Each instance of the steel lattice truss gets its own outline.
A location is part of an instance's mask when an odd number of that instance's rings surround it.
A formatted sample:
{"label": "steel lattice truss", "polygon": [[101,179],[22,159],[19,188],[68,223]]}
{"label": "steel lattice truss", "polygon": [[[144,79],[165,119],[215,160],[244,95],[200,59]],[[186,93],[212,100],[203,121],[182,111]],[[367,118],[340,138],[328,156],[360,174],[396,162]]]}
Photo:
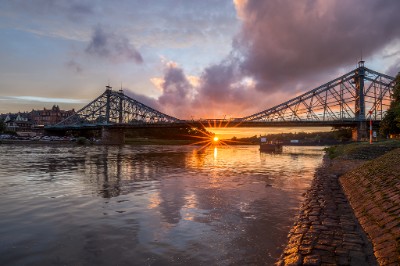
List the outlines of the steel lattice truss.
{"label": "steel lattice truss", "polygon": [[348,73],[325,84],[292,99],[276,106],[258,113],[242,118],[243,121],[277,122],[292,121],[308,121],[312,122],[321,121],[364,121],[370,118],[370,111],[373,120],[381,120],[389,107],[394,84],[394,78],[366,68],[361,60],[358,68]]}
{"label": "steel lattice truss", "polygon": [[59,126],[82,125],[101,125],[124,124],[144,124],[166,123],[179,122],[180,120],[174,117],[167,115],[149,107],[127,96],[121,91],[115,91],[111,90],[111,87],[107,86],[105,92],[97,98],[71,116],[57,124]]}

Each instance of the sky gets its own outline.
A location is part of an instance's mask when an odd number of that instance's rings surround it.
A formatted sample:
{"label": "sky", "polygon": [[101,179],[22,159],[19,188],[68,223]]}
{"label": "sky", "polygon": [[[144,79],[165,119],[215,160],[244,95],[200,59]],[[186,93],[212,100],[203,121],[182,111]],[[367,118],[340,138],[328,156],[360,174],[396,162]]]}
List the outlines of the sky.
{"label": "sky", "polygon": [[0,113],[28,111],[58,104],[62,109],[80,109],[101,94],[109,83],[115,90],[123,89],[125,94],[157,110],[180,119],[227,118],[247,116],[271,107],[305,92],[354,69],[362,56],[366,66],[379,72],[395,76],[400,70],[400,0],[263,0],[204,0],[200,1],[178,0],[120,1],[49,0],[15,1],[0,0]]}

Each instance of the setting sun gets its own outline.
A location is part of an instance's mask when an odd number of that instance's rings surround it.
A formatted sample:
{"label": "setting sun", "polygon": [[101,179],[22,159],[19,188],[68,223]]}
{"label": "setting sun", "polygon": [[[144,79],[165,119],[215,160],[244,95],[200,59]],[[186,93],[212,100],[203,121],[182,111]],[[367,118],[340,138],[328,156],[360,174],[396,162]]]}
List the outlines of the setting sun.
{"label": "setting sun", "polygon": [[215,136],[213,139],[214,142],[218,142],[219,140],[219,138]]}

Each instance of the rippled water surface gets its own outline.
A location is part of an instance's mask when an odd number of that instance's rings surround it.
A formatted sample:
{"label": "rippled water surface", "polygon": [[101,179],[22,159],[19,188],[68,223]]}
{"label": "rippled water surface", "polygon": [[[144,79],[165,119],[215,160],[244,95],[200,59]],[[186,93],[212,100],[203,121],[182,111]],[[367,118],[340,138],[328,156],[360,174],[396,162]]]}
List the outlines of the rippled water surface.
{"label": "rippled water surface", "polygon": [[304,193],[309,186],[315,170],[322,162],[323,151],[321,147],[286,147],[281,154],[260,153],[257,146],[241,146],[200,149],[194,146],[89,146],[84,147],[49,145],[0,145],[0,264],[5,265],[217,265],[272,264],[279,255]]}

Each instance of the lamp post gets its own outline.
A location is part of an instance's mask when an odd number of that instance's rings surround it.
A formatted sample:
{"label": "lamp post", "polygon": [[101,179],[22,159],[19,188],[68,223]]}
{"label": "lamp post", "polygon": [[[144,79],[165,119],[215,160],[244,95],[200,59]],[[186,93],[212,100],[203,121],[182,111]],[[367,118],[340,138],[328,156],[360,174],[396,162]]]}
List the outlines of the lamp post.
{"label": "lamp post", "polygon": [[370,144],[372,144],[373,137],[372,126],[372,110],[369,111],[370,117]]}

